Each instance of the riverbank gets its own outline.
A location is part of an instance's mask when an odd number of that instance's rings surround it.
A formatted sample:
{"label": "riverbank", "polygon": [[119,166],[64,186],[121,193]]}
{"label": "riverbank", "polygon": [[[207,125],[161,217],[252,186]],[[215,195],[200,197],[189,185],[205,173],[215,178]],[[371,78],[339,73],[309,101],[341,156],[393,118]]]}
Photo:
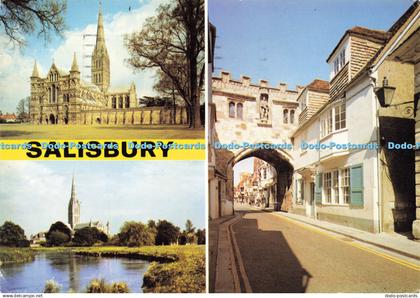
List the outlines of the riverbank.
{"label": "riverbank", "polygon": [[1,246],[0,249],[0,266],[4,264],[17,263],[21,263],[33,261],[35,257],[35,253],[32,249],[28,248],[23,248],[7,247]]}
{"label": "riverbank", "polygon": [[103,257],[117,257],[136,258],[154,262],[148,269],[143,278],[143,292],[166,293],[204,293],[206,280],[205,275],[205,245],[187,245],[183,246],[175,245],[170,246],[149,246],[136,248],[122,247],[94,247],[74,249],[74,254]]}

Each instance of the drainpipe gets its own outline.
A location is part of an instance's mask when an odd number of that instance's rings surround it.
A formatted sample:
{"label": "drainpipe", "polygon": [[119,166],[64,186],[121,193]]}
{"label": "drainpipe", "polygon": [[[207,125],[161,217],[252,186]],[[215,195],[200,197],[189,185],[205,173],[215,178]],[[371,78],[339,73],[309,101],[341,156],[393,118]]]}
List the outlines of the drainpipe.
{"label": "drainpipe", "polygon": [[[378,149],[377,154],[376,164],[377,168],[377,203],[378,211],[377,209],[378,215],[378,233],[382,233],[382,226],[383,222],[382,217],[382,199],[381,176],[380,155],[381,149]],[[375,115],[376,133],[378,145],[381,143],[380,137],[379,120],[379,110],[378,101],[374,92],[373,93],[374,102],[375,108]],[[376,86],[377,79],[372,69],[368,70],[368,75],[371,81],[370,84],[373,90]]]}

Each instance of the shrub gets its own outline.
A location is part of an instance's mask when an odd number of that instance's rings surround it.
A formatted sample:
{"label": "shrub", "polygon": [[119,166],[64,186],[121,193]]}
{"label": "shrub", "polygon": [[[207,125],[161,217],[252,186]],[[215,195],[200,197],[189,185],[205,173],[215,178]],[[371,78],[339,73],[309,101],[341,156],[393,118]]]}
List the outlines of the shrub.
{"label": "shrub", "polygon": [[118,235],[119,240],[121,245],[125,245],[131,247],[138,246],[153,245],[155,241],[153,233],[149,229],[144,223],[131,221],[129,222],[125,222],[120,231]]}
{"label": "shrub", "polygon": [[48,240],[48,244],[52,246],[60,246],[70,241],[69,236],[64,233],[57,231],[51,231],[53,232],[49,233]]}
{"label": "shrub", "polygon": [[100,241],[104,242],[108,241],[108,236],[94,227],[86,227],[76,231],[73,240],[75,245],[82,246],[91,246]]}
{"label": "shrub", "polygon": [[86,292],[89,293],[129,293],[130,291],[126,282],[115,282],[111,284],[107,284],[104,279],[93,279],[88,284]]}
{"label": "shrub", "polygon": [[48,280],[45,285],[44,289],[44,293],[59,293],[60,291],[61,286],[55,281],[53,280]]}

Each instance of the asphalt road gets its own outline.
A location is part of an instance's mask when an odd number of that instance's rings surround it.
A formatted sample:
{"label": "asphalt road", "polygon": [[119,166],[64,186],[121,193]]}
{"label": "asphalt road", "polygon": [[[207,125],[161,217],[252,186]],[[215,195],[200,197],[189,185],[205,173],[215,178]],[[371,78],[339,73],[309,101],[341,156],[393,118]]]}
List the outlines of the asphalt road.
{"label": "asphalt road", "polygon": [[274,293],[307,292],[320,292],[343,293],[357,292],[362,293],[420,292],[420,272],[413,269],[391,261],[381,254],[377,255],[352,245],[354,241],[343,236],[339,239],[332,238],[325,234],[303,226],[270,213],[250,210],[236,210],[243,214],[243,218],[232,227],[249,284],[253,293],[264,292]]}

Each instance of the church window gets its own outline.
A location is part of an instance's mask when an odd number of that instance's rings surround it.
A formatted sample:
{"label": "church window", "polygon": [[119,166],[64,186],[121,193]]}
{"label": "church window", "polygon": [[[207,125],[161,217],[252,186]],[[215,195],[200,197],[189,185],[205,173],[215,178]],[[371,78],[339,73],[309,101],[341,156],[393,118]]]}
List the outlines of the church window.
{"label": "church window", "polygon": [[235,104],[234,102],[230,102],[229,105],[229,117],[234,118],[235,116]]}
{"label": "church window", "polygon": [[286,124],[289,122],[288,115],[289,117],[288,109],[284,109],[283,112],[283,123]]}
{"label": "church window", "polygon": [[119,108],[123,108],[123,99],[121,95],[119,98]]}
{"label": "church window", "polygon": [[130,100],[129,96],[126,96],[125,101],[125,107],[128,108],[130,107]]}
{"label": "church window", "polygon": [[237,118],[242,119],[243,119],[243,105],[242,103],[238,103],[237,106]]}

